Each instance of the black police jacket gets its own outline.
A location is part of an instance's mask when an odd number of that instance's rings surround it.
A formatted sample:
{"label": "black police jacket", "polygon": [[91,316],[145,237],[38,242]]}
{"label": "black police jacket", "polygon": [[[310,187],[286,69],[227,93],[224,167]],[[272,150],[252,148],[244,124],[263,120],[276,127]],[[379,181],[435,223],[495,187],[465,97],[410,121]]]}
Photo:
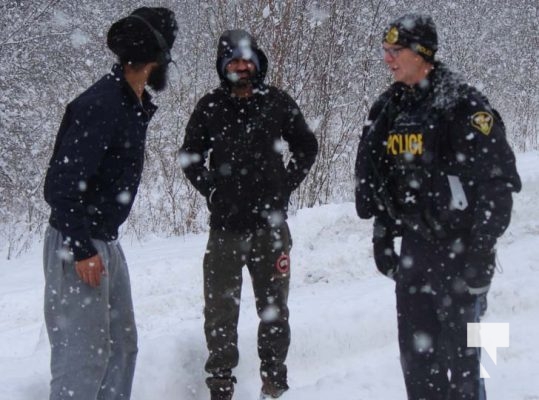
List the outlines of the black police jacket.
{"label": "black police jacket", "polygon": [[156,109],[150,101],[150,95],[144,92],[142,105],[125,79],[120,65],[115,65],[110,73],[103,77],[68,105],[56,138],[53,153],[46,175],[44,191],[45,199],[51,207],[50,224],[62,233],[65,240],[69,241],[75,260],[82,260],[98,253],[89,239],[113,240],[117,238],[119,227],[129,215],[139,184],[143,167],[146,133],[148,124]]}
{"label": "black police jacket", "polygon": [[373,215],[388,216],[432,239],[460,236],[468,237],[471,247],[490,249],[508,226],[512,207],[512,193],[521,190],[521,182],[516,170],[514,154],[507,142],[503,123],[498,113],[491,108],[484,96],[474,88],[467,85],[441,63],[437,63],[425,81],[413,87],[396,83],[377,100],[369,113],[369,123],[365,126],[358,150],[356,165],[356,208],[360,217],[369,218]]}

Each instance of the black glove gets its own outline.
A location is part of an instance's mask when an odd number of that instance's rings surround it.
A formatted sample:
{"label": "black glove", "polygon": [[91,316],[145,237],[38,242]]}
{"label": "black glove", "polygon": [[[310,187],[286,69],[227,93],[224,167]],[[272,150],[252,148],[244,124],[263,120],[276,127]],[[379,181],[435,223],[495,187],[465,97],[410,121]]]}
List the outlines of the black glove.
{"label": "black glove", "polygon": [[494,249],[487,250],[483,249],[478,250],[472,250],[466,255],[465,266],[463,274],[463,278],[467,285],[469,293],[475,295],[482,295],[488,293],[495,269],[495,262],[496,254]]}
{"label": "black glove", "polygon": [[399,263],[399,258],[394,249],[394,233],[380,217],[376,217],[374,221],[373,232],[373,250],[376,267],[381,273],[392,279],[393,279],[398,269]]}

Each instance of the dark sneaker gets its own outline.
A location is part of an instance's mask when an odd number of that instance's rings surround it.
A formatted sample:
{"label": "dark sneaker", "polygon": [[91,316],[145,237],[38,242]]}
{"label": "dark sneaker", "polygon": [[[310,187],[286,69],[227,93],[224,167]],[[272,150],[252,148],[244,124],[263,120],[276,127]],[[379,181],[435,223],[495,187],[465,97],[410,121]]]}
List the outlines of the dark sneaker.
{"label": "dark sneaker", "polygon": [[211,396],[211,400],[232,400],[233,392],[233,390],[227,391],[211,390],[210,392]]}
{"label": "dark sneaker", "polygon": [[210,390],[211,400],[231,400],[234,392],[234,384],[237,380],[233,377],[228,378],[222,378],[212,377],[205,380]]}
{"label": "dark sneaker", "polygon": [[263,380],[263,384],[262,386],[260,399],[271,399],[271,398],[275,399],[280,397],[283,393],[289,389],[289,387],[286,382],[273,382],[269,380]]}

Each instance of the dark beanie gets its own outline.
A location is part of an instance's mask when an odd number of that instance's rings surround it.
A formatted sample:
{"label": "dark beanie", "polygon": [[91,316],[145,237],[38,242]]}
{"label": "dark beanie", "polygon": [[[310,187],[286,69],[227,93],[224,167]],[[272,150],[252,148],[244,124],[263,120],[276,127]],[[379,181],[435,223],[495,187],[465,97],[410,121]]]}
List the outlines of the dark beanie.
{"label": "dark beanie", "polygon": [[156,61],[162,63],[166,63],[170,61],[170,51],[172,47],[176,36],[177,28],[177,24],[174,12],[166,8],[158,7],[151,8],[147,7],[143,7],[135,10],[128,16],[114,23],[109,30],[107,37],[107,45],[123,62],[144,63]]}
{"label": "dark beanie", "polygon": [[406,14],[390,23],[384,32],[384,42],[391,44],[398,44],[411,49],[422,57],[428,62],[433,63],[435,54],[438,48],[438,44],[436,28],[434,22],[430,16],[419,14]]}

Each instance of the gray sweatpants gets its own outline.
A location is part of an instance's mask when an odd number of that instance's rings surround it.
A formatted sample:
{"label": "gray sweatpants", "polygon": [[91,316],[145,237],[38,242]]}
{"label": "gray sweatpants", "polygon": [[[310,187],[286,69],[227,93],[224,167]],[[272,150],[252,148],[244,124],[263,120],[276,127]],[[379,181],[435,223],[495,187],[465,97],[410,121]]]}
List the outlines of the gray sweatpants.
{"label": "gray sweatpants", "polygon": [[129,276],[124,254],[118,242],[107,242],[92,240],[102,259],[107,275],[101,277],[100,287],[93,288],[82,281],[76,273],[74,262],[67,259],[68,252],[60,232],[49,226],[46,232],[44,246],[45,296],[44,308],[46,325],[51,346],[51,383],[50,400],[72,399],[83,400],[98,400],[129,399],[131,391],[137,352],[137,335],[132,302]]}

